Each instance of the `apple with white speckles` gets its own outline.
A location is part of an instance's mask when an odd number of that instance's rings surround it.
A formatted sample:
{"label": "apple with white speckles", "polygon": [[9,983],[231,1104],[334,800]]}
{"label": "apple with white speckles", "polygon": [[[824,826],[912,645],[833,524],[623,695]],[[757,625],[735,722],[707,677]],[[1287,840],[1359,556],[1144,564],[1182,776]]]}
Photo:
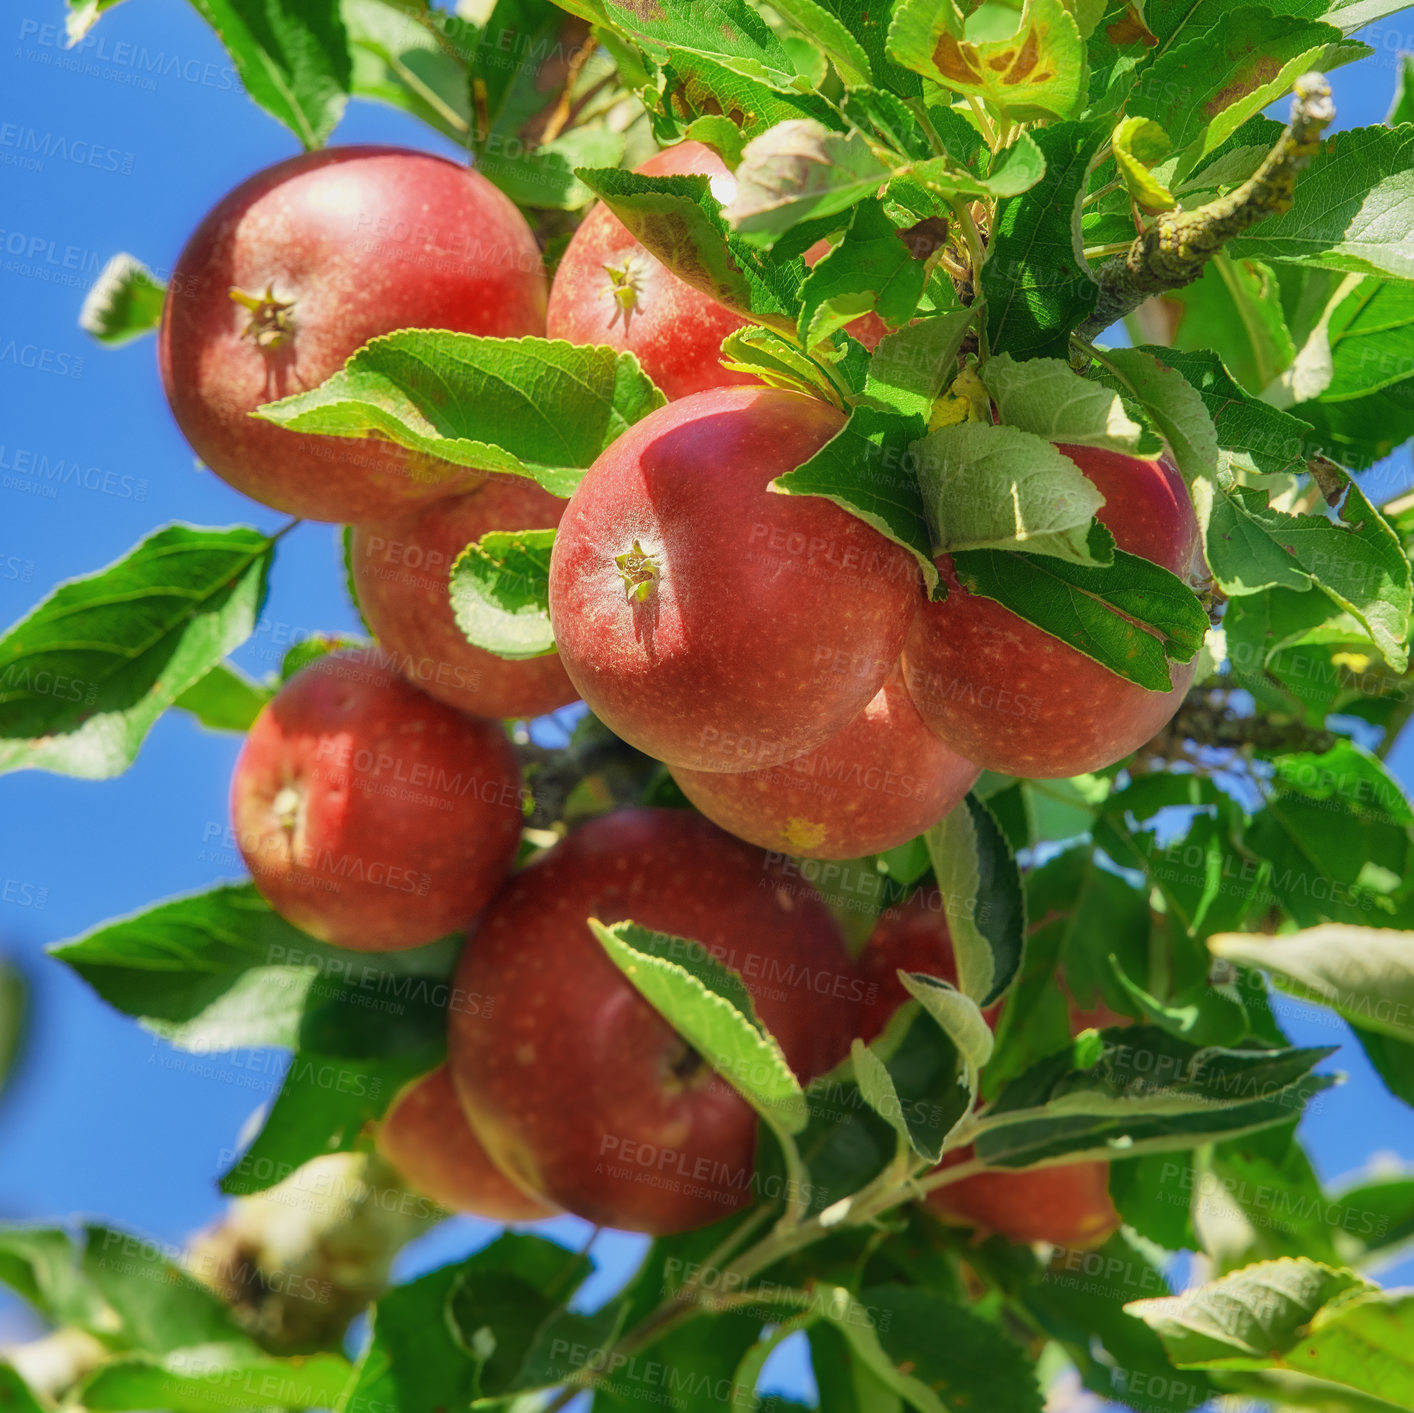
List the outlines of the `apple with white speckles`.
{"label": "apple with white speckles", "polygon": [[698,942],[741,975],[763,1023],[778,1040],[787,1061],[802,1081],[823,1072],[847,1054],[855,1026],[859,983],[833,918],[810,885],[787,877],[764,854],[686,810],[632,809],[589,820],[514,877],[479,920],[464,949],[454,984],[460,993],[488,998],[489,1007],[452,1009],[449,1018],[449,1063],[466,1113],[486,1151],[527,1189],[594,1223],[659,1234],[689,1230],[725,1216],[753,1199],[757,1114],[644,998],[603,951],[585,920],[625,921]]}
{"label": "apple with white speckles", "polygon": [[550,560],[549,610],[561,661],[585,702],[618,736],[672,767],[741,773],[792,759],[827,742],[866,707],[892,671],[921,597],[921,579],[913,555],[825,498],[773,493],[771,483],[812,456],[844,426],[844,415],[824,402],[791,391],[722,387],[668,404],[628,429],[590,468],[565,510]]}
{"label": "apple with white speckles", "polygon": [[[635,354],[647,373],[671,401],[713,387],[757,383],[755,376],[726,369],[719,360],[723,338],[753,322],[725,307],[704,290],[686,282],[646,250],[607,206],[600,203],[586,216],[564,252],[551,287],[547,319],[547,336],[581,344],[602,344]],[[719,156],[703,144],[690,141],[662,150],[635,170],[649,176],[705,175],[718,202],[728,203],[735,191],[735,178]],[[889,329],[872,311],[849,323],[847,331],[871,351]],[[820,240],[804,254],[811,265],[828,253],[829,241]]]}
{"label": "apple with white speckles", "polygon": [[[923,603],[904,650],[905,681],[921,716],[944,742],[985,769],[1027,778],[1060,778],[1102,769],[1124,758],[1153,737],[1175,714],[1193,679],[1196,664],[1169,663],[1172,686],[1168,692],[1151,691],[1113,673],[1088,656],[1024,620],[994,600],[972,594],[959,583],[949,555],[936,561],[949,593],[944,601]],[[1166,459],[1146,460],[1088,447],[1060,446],[1106,498],[1097,518],[1109,528],[1119,549],[1148,559],[1188,581],[1201,573],[1198,526],[1193,506],[1178,470]]]}
{"label": "apple with white speckles", "polygon": [[367,341],[403,328],[435,328],[499,338],[544,334],[546,287],[540,249],[516,206],[479,173],[430,153],[390,147],[348,146],[307,152],[256,174],[224,197],[200,223],[178,260],[164,306],[158,344],[160,373],[177,423],[200,459],[223,480],[265,505],[305,518],[354,523],[382,519],[475,482],[476,474],[384,440],[336,438],[289,431],[249,415],[262,404],[319,386]]}
{"label": "apple with white speckles", "polygon": [[721,827],[767,850],[812,858],[847,859],[883,851],[905,843],[941,819],[959,803],[981,773],[977,767],[954,752],[925,727],[905,688],[900,673],[896,670],[858,716],[823,745],[784,764],[742,774],[674,769],[674,778],[692,803]]}
{"label": "apple with white speckles", "polygon": [[322,941],[358,950],[395,950],[424,944],[466,927],[507,875],[517,850],[524,815],[521,776],[513,749],[500,723],[467,716],[427,697],[364,652],[328,654],[298,671],[263,709],[249,731],[232,779],[231,804],[236,839],[258,890],[283,917]]}
{"label": "apple with white speckles", "polygon": [[398,1171],[406,1185],[449,1211],[465,1213],[500,1222],[534,1221],[554,1214],[554,1209],[516,1184],[497,1168],[466,1122],[446,1064],[407,1083],[395,1097],[379,1127],[377,1137],[378,1153]]}

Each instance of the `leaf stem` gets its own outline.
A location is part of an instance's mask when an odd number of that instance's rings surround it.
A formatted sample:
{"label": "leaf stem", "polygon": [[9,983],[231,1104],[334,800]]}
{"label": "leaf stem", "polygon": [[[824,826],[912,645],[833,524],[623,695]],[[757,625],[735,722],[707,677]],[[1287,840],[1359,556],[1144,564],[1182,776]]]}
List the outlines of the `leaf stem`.
{"label": "leaf stem", "polygon": [[998,135],[995,128],[981,103],[975,95],[967,95],[967,101],[979,128],[993,153],[998,150]]}

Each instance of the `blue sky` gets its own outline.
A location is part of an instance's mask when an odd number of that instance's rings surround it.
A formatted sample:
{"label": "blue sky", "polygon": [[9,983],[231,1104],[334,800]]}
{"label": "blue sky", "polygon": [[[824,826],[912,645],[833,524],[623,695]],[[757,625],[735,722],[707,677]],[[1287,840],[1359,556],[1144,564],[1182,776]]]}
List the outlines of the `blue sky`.
{"label": "blue sky", "polygon": [[[111,563],[156,525],[176,519],[208,525],[284,523],[196,467],[165,406],[151,339],[111,352],[90,342],[75,322],[86,288],[111,253],[126,249],[160,272],[170,270],[188,233],[215,200],[251,173],[298,150],[292,135],[245,99],[213,34],[184,0],[122,4],[102,21],[83,51],[65,51],[60,0],[13,0],[0,21],[0,578],[0,624],[18,619],[55,581]],[[239,875],[239,862],[222,840],[237,738],[206,733],[175,712],[159,722],[128,774],[100,785],[32,772],[0,778],[0,953],[18,962],[33,986],[33,1036],[26,1063],[0,1105],[0,1221],[94,1214],[173,1246],[220,1210],[214,1182],[265,1090],[242,1087],[250,1072],[215,1061],[219,1080],[201,1074],[95,999],[67,970],[42,958],[42,947],[158,899]],[[282,541],[263,622],[235,659],[256,676],[273,670],[291,640],[315,631],[356,629],[344,592],[335,530],[306,524]],[[1305,1133],[1325,1177],[1351,1172],[1373,1151],[1414,1161],[1414,1126],[1348,1043],[1337,1058],[1351,1082],[1306,1120]],[[1414,28],[1394,20],[1366,35],[1380,52],[1333,77],[1342,127],[1381,120],[1394,87],[1396,50],[1414,47]],[[429,130],[386,108],[353,103],[334,141],[402,143],[453,152]],[[487,1239],[485,1224],[456,1220],[407,1253],[405,1271],[436,1263]],[[1289,1007],[1296,1038],[1315,1044],[1348,1037]],[[1410,479],[1407,450],[1380,471],[1379,499]],[[610,1270],[620,1270],[637,1243],[614,1237],[604,1247]],[[24,1328],[22,1314],[0,1302],[0,1341]],[[48,494],[31,490],[42,458],[49,463]],[[1394,763],[1407,787],[1414,758],[1407,748]]]}

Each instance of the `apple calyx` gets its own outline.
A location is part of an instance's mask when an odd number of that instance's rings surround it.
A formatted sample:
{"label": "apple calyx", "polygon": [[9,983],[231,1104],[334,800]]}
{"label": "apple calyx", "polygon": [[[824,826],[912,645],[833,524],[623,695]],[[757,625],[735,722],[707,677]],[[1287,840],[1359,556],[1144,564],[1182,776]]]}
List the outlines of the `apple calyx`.
{"label": "apple calyx", "polygon": [[228,289],[229,297],[248,311],[250,317],[241,333],[242,338],[251,338],[259,348],[274,350],[281,347],[294,335],[294,323],[292,315],[294,300],[284,301],[275,297],[272,284],[268,282],[264,295],[254,295],[233,286]]}
{"label": "apple calyx", "polygon": [[661,572],[651,556],[642,547],[636,538],[630,550],[614,558],[621,579],[625,585],[627,602],[646,603],[654,591]]}
{"label": "apple calyx", "polygon": [[298,854],[298,837],[302,832],[304,805],[304,794],[296,785],[288,784],[281,787],[273,797],[270,808],[286,846],[289,858],[293,859]]}
{"label": "apple calyx", "polygon": [[632,315],[637,309],[641,291],[631,261],[626,260],[622,266],[603,266],[610,281],[610,292],[614,305],[614,312],[609,325],[611,329],[622,315],[625,335],[627,335]]}

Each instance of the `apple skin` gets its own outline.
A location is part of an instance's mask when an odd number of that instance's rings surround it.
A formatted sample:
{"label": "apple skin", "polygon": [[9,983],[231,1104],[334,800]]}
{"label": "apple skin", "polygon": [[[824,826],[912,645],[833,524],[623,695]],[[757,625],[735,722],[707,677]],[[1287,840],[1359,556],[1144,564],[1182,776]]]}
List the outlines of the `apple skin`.
{"label": "apple skin", "polygon": [[556,654],[521,660],[506,660],[469,643],[455,621],[447,585],[451,568],[466,546],[490,531],[551,528],[557,525],[566,503],[521,475],[494,475],[475,491],[435,501],[393,521],[354,529],[350,559],[357,596],[366,621],[403,675],[435,699],[478,716],[534,718],[573,702],[577,694]]}
{"label": "apple skin", "polygon": [[298,671],[256,717],[240,754],[232,780],[231,807],[237,841],[258,890],[283,917],[322,941],[357,950],[394,950],[417,946],[466,927],[507,875],[519,845],[524,790],[515,754],[500,724],[464,715],[422,694],[369,655],[356,651],[330,654]]}
{"label": "apple skin", "polygon": [[[371,338],[405,328],[436,328],[501,338],[544,333],[546,286],[539,247],[517,208],[480,174],[429,153],[388,147],[349,146],[306,153],[259,172],[220,201],[198,225],[176,265],[157,340],[161,375],[176,422],[202,461],[237,490],[275,509],[317,520],[357,523],[393,517],[415,503],[472,485],[476,474],[382,440],[333,438],[289,431],[248,415],[264,403],[318,386]],[[252,317],[229,293],[233,287],[260,298],[270,286],[277,300],[291,301],[292,334],[278,346],[262,346],[245,333]]]}
{"label": "apple skin", "polygon": [[528,1222],[554,1215],[555,1209],[512,1183],[493,1163],[466,1122],[446,1064],[406,1084],[395,1097],[378,1130],[376,1144],[379,1154],[397,1170],[407,1186],[449,1211],[465,1213],[498,1222]]}
{"label": "apple skin", "polygon": [[[825,743],[864,709],[890,674],[921,597],[920,577],[911,555],[824,498],[772,494],[769,482],[809,458],[844,425],[842,413],[803,394],[763,388],[723,388],[695,395],[652,412],[616,440],[590,468],[565,510],[550,563],[549,607],[561,660],[585,703],[620,737],[672,767],[739,773],[792,759]],[[641,602],[627,591],[619,562],[637,546],[651,558]]]}
{"label": "apple skin", "polygon": [[859,987],[837,926],[814,890],[799,880],[787,880],[767,857],[687,810],[632,809],[591,819],[515,876],[481,917],[465,948],[453,983],[459,992],[487,998],[477,1015],[453,1006],[449,1019],[449,1061],[461,1101],[478,1137],[497,1163],[527,1189],[592,1222],[656,1235],[684,1231],[715,1221],[749,1201],[758,1120],[747,1102],[709,1068],[608,959],[584,921],[594,916],[607,925],[627,919],[666,933],[696,939],[742,976],[759,1013],[802,1082],[828,1069],[849,1051]]}
{"label": "apple skin", "polygon": [[[1088,1161],[1014,1172],[985,1172],[930,1191],[926,1199],[930,1208],[949,1224],[970,1226],[986,1232],[996,1232],[1015,1243],[1046,1242],[1065,1248],[1090,1249],[1102,1245],[1122,1222],[1108,1191],[1109,1163],[1104,1161]],[[971,1146],[955,1149],[945,1155],[939,1169],[946,1169],[974,1156]]]}
{"label": "apple skin", "polygon": [[[601,344],[635,354],[650,377],[671,401],[713,387],[755,383],[752,375],[727,371],[719,362],[721,341],[748,321],[684,282],[646,250],[607,206],[599,202],[586,217],[565,249],[550,290],[546,335],[579,344]],[[725,203],[735,189],[735,179],[717,154],[702,144],[687,141],[656,154],[635,170],[651,176],[698,174],[709,176],[717,199]],[[632,289],[632,307],[626,313],[617,296],[619,287],[610,271],[623,273]]]}
{"label": "apple skin", "polygon": [[767,850],[813,858],[850,859],[896,847],[928,828],[955,807],[979,777],[979,769],[950,750],[926,728],[911,701],[897,670],[856,718],[823,745],[784,764],[739,774],[675,769],[672,775],[691,802],[722,828]]}
{"label": "apple skin", "polygon": [[[1157,693],[1125,680],[991,600],[973,595],[959,585],[950,555],[936,561],[949,590],[945,601],[924,603],[903,652],[906,683],[921,716],[942,740],[983,768],[1026,778],[1060,778],[1101,769],[1123,759],[1153,737],[1175,714],[1193,679],[1195,664],[1169,663],[1172,690]],[[1147,558],[1187,580],[1198,565],[1199,533],[1194,509],[1180,475],[1168,460],[1148,461],[1092,448],[1060,446],[1106,497],[1097,517],[1113,533],[1118,549]]]}
{"label": "apple skin", "polygon": [[[752,374],[729,371],[719,362],[722,340],[752,322],[685,282],[647,251],[605,204],[599,203],[590,211],[566,247],[550,290],[546,334],[578,344],[603,344],[633,354],[670,401],[710,388],[757,383]],[[649,176],[706,175],[716,198],[725,205],[735,192],[735,178],[717,153],[700,143],[687,141],[657,153],[635,170]],[[889,329],[872,311],[849,323],[847,330],[871,351]],[[803,257],[812,265],[831,248],[822,239]],[[619,303],[625,276],[632,291],[629,311]]]}
{"label": "apple skin", "polygon": [[[946,1221],[997,1232],[1014,1242],[1048,1241],[1059,1246],[1084,1247],[1102,1244],[1121,1222],[1108,1193],[1108,1162],[1101,1161],[1059,1165],[1038,1170],[982,1173],[928,1193],[926,1201]],[[884,910],[857,962],[858,973],[866,988],[861,1010],[861,1037],[868,1041],[878,1036],[897,1007],[910,998],[896,974],[900,970],[924,973],[957,984],[956,962],[940,892],[934,888],[916,890],[903,904]],[[1069,1000],[1073,1034],[1094,1024],[1098,1012],[1083,1012]],[[937,1172],[974,1155],[970,1146],[946,1153]],[[994,1028],[1002,1005],[998,1003],[982,1012]],[[1104,1023],[1128,1023],[1128,1019],[1107,1011]]]}

